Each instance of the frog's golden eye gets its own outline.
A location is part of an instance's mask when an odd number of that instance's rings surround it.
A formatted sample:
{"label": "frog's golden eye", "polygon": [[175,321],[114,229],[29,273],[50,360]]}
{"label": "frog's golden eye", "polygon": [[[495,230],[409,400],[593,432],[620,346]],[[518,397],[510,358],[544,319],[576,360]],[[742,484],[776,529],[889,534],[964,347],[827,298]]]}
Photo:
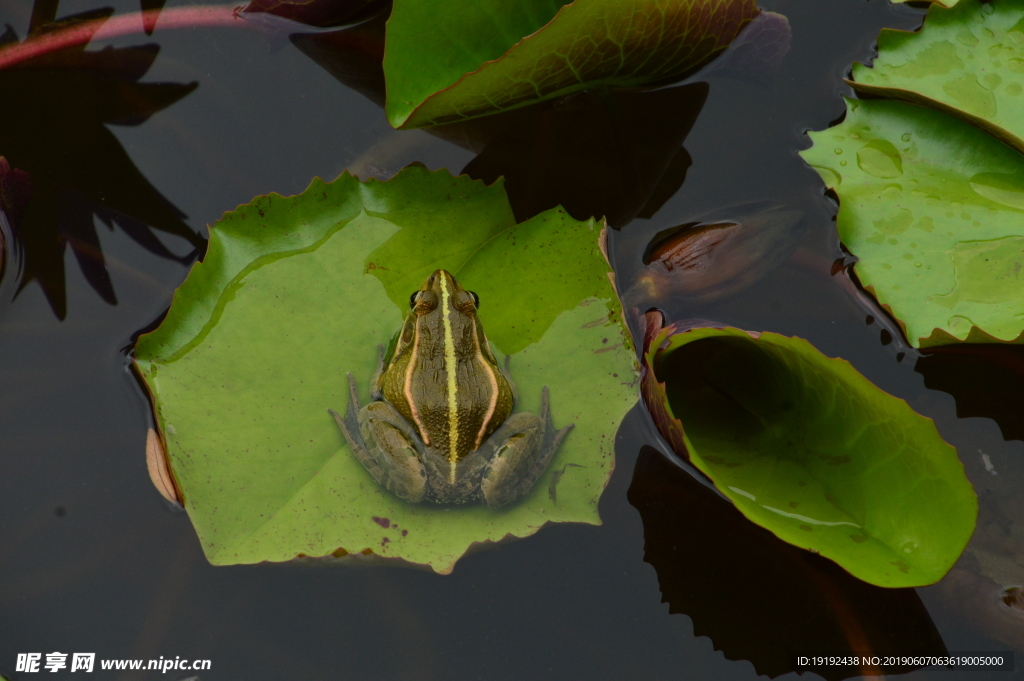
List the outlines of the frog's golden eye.
{"label": "frog's golden eye", "polygon": [[479,310],[480,305],[480,301],[479,297],[475,292],[471,291],[469,291],[469,292],[473,299],[475,307]]}

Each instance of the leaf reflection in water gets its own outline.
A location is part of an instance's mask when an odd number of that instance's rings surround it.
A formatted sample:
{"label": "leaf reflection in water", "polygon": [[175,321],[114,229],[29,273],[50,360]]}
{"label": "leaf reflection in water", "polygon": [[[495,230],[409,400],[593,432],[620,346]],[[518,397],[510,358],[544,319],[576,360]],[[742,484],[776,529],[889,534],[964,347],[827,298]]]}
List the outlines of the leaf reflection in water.
{"label": "leaf reflection in water", "polygon": [[[26,59],[0,71],[0,87],[6,104],[0,108],[0,152],[11,166],[27,174],[32,193],[12,229],[21,251],[19,292],[34,280],[40,284],[55,315],[62,320],[66,313],[64,250],[69,245],[89,285],[111,305],[117,302],[94,222],[96,217],[111,230],[115,224],[142,247],[159,256],[188,263],[206,242],[184,222],[185,215],[168,201],[140,172],[107,125],[138,125],[193,91],[198,83],[139,83],[160,52],[155,44],[87,51],[85,42]],[[113,10],[102,9],[56,20],[56,3],[36,2],[29,31],[29,40],[53,30],[56,24],[63,29],[84,26],[95,32]],[[187,241],[193,249],[178,256],[152,232],[158,230]],[[1,42],[14,44],[18,36],[9,28]]]}
{"label": "leaf reflection in water", "polygon": [[[766,530],[747,521],[734,507],[655,450],[646,446],[639,456],[627,498],[640,514],[644,525],[645,559],[657,572],[663,602],[669,603],[669,612],[686,614],[692,619],[695,636],[710,636],[715,648],[732,660],[748,659],[759,674],[774,677],[796,670],[790,651],[828,651],[836,654],[907,650],[934,655],[946,654],[945,644],[914,588],[887,589],[862,582],[829,560],[781,541]],[[831,681],[858,675],[854,669],[818,668],[814,671]]]}

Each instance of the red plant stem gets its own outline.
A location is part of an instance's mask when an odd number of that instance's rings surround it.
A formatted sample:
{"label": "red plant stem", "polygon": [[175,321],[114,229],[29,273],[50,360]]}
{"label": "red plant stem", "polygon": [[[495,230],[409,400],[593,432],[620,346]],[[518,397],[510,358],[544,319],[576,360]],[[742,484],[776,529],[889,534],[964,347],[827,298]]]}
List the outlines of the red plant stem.
{"label": "red plant stem", "polygon": [[255,28],[254,24],[246,21],[238,15],[239,5],[211,5],[207,6],[180,7],[126,14],[85,22],[63,29],[58,29],[0,49],[0,69],[8,68],[24,61],[55,51],[87,43],[92,40],[98,40],[143,32],[144,27],[158,25],[159,29],[188,28],[206,26],[229,26]]}

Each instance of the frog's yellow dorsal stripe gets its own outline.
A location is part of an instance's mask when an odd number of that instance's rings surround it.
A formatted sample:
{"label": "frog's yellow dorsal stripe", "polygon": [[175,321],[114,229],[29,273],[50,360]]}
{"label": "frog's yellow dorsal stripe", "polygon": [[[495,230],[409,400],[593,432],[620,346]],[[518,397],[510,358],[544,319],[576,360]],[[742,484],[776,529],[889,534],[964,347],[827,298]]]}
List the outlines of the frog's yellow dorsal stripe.
{"label": "frog's yellow dorsal stripe", "polygon": [[454,336],[450,316],[450,307],[451,293],[448,287],[448,278],[443,272],[441,276],[442,302],[442,316],[444,333],[445,370],[447,375],[448,399],[449,448],[448,457],[450,468],[450,482],[454,484],[456,478],[457,448],[459,433],[458,429],[459,421],[457,395],[457,362],[454,345]]}

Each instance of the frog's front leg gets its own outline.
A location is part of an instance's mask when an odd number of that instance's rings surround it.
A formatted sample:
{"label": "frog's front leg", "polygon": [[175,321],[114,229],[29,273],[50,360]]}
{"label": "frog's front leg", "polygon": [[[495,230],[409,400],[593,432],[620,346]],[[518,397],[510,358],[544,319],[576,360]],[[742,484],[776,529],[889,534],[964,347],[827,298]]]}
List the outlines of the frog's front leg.
{"label": "frog's front leg", "polygon": [[503,506],[526,494],[549,465],[557,448],[573,425],[569,425],[558,431],[554,430],[548,406],[548,393],[546,385],[542,392],[540,416],[529,413],[517,413],[508,418],[481,447],[481,455],[490,461],[483,471],[480,488],[484,501],[492,508]]}
{"label": "frog's front leg", "polygon": [[330,409],[354,454],[378,484],[408,502],[417,503],[423,500],[426,492],[426,472],[420,458],[422,447],[415,433],[402,416],[388,402],[374,401],[359,410],[355,378],[349,373],[350,391],[349,405],[344,418]]}

